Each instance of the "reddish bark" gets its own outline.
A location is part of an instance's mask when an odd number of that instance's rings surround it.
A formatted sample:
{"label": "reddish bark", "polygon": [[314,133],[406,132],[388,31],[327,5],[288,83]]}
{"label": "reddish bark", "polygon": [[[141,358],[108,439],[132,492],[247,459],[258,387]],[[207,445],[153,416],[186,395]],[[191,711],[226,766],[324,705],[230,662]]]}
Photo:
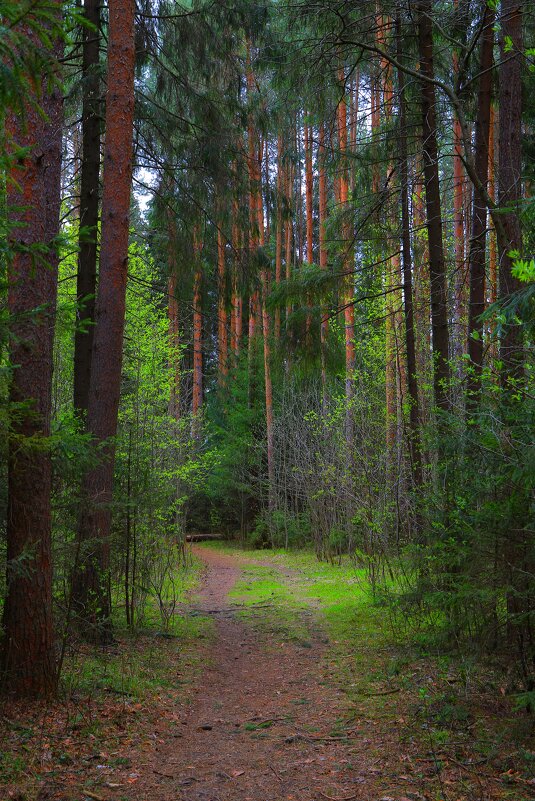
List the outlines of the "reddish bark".
{"label": "reddish bark", "polygon": [[[466,185],[462,160],[462,135],[460,121],[456,115],[453,122],[453,180],[454,246],[455,257],[453,327],[453,353],[458,358],[465,352],[466,340],[466,282],[465,251],[464,200]],[[453,70],[455,79],[458,74],[458,54],[454,50],[453,57]],[[458,7],[459,0],[454,0],[454,8]]]}
{"label": "reddish bark", "polygon": [[[293,234],[292,214],[293,204],[293,168],[290,162],[287,166],[286,177],[286,190],[287,212],[285,231],[285,276],[286,280],[290,280],[292,271],[292,256]],[[286,321],[290,317],[292,310],[291,304],[288,303],[286,309]]]}
{"label": "reddish bark", "polygon": [[[345,338],[346,398],[348,406],[346,413],[346,438],[348,446],[351,447],[353,440],[352,412],[351,407],[353,396],[353,386],[355,363],[355,325],[354,302],[353,249],[351,225],[348,216],[348,180],[347,157],[347,110],[345,94],[338,103],[338,117],[339,147],[341,159],[340,184],[340,202],[344,216],[342,226],[342,235],[344,252],[343,261],[344,284],[343,295]],[[343,69],[339,69],[338,77],[341,88],[345,91],[345,78]]]}
{"label": "reddish bark", "polygon": [[[468,352],[472,365],[467,387],[467,404],[472,407],[477,407],[480,393],[483,361],[483,325],[480,318],[485,308],[485,277],[487,214],[486,196],[474,188],[472,227],[469,259],[470,279]],[[483,27],[481,40],[480,71],[476,125],[474,166],[479,180],[486,193],[488,180],[489,149],[494,33],[495,13],[485,0],[483,7]]]}
{"label": "reddish bark", "polygon": [[[328,255],[326,245],[326,232],[325,228],[327,219],[327,187],[326,164],[325,133],[325,124],[321,123],[319,131],[318,164],[319,219],[319,264],[321,269],[326,269],[328,262]],[[320,332],[323,398],[326,399],[326,346],[328,331],[328,319],[324,310],[322,318]]]}
{"label": "reddish bark", "polygon": [[313,140],[312,127],[306,124],[304,128],[305,144],[305,161],[306,199],[306,231],[307,253],[307,260],[311,265],[314,261],[313,252],[313,151]]}
{"label": "reddish bark", "polygon": [[461,132],[459,120],[455,118],[453,126],[454,151],[453,160],[453,175],[454,244],[455,258],[455,295],[454,324],[456,329],[454,333],[454,344],[458,357],[464,351],[466,334],[465,305],[464,301],[465,297],[466,278],[465,273],[465,241],[464,218],[464,203],[465,181],[462,159]]}
{"label": "reddish bark", "polygon": [[[405,73],[399,68],[398,73],[399,110],[400,137],[399,142],[399,159],[401,202],[403,282],[406,359],[407,363],[407,385],[409,409],[409,450],[413,483],[418,487],[422,481],[420,434],[419,426],[420,422],[416,354],[415,321],[413,298],[413,271],[411,241],[411,223],[409,207],[409,177],[407,133],[407,117],[405,87]],[[401,63],[403,55],[400,16],[396,17],[397,60]]]}
{"label": "reddish bark", "polygon": [[[283,220],[282,210],[283,198],[283,185],[284,177],[282,159],[282,136],[279,132],[277,147],[277,186],[276,209],[276,234],[275,257],[275,283],[280,284],[282,273],[282,254]],[[281,322],[280,308],[276,308],[275,312],[274,331],[276,341],[280,340]]]}
{"label": "reddish bark", "polygon": [[[500,217],[503,223],[505,237],[499,237],[499,297],[504,298],[521,288],[520,282],[512,273],[513,261],[509,254],[513,250],[520,252],[522,247],[522,234],[520,220],[520,206],[522,199],[521,171],[522,163],[522,65],[523,61],[522,16],[522,5],[516,0],[501,0],[501,54],[499,108],[499,206],[504,210]],[[500,357],[504,365],[503,380],[521,377],[523,370],[522,338],[519,326],[509,325],[504,332],[500,344]]]}
{"label": "reddish bark", "polygon": [[233,211],[232,234],[233,265],[232,280],[231,328],[231,344],[235,360],[236,362],[239,355],[242,333],[243,303],[241,294],[239,288],[239,267],[241,255],[241,232],[239,226],[239,215],[238,202],[234,198],[232,206]]}
{"label": "reddish bark", "polygon": [[[38,98],[46,119],[29,103],[26,109],[26,127],[15,114],[7,114],[6,127],[16,144],[30,149],[13,170],[7,189],[9,242],[13,255],[8,271],[8,307],[10,315],[10,363],[14,366],[9,395],[10,407],[15,409],[10,432],[8,455],[7,559],[6,593],[3,616],[4,637],[2,658],[3,690],[21,696],[45,696],[54,692],[56,684],[52,613],[51,516],[50,502],[52,479],[51,459],[47,441],[50,431],[53,344],[58,264],[56,240],[59,230],[62,123],[62,90],[58,87],[50,88],[46,78]],[[46,247],[46,253],[34,258],[30,250],[36,246]]]}
{"label": "reddish bark", "polygon": [[[497,250],[496,233],[494,225],[491,218],[490,223],[489,246],[489,302],[494,303],[497,299],[498,284],[497,269]],[[496,202],[495,163],[495,126],[496,124],[494,107],[491,103],[490,116],[489,144],[488,191],[491,201]]]}
{"label": "reddish bark", "polygon": [[439,408],[449,409],[448,385],[450,376],[449,363],[449,345],[445,263],[443,241],[436,122],[436,104],[434,78],[433,34],[432,23],[432,0],[418,0],[418,32],[420,67],[423,78],[421,85],[421,104],[422,140],[426,202],[431,302],[432,342],[434,361],[433,379],[435,402]]}
{"label": "reddish bark", "polygon": [[172,377],[171,382],[169,409],[170,415],[176,419],[180,418],[181,382],[180,359],[179,312],[177,293],[176,235],[174,218],[172,213],[169,209],[168,216],[168,267],[169,271],[168,284],[168,312],[170,357],[172,361],[171,370]]}
{"label": "reddish bark", "polygon": [[[265,266],[261,271],[260,277],[261,283],[261,295],[255,293],[252,299],[254,315],[258,314],[258,307],[260,307],[263,341],[264,363],[264,383],[266,422],[268,481],[269,509],[271,509],[273,496],[274,478],[274,439],[273,398],[270,357],[270,323],[267,307],[267,297],[269,286],[269,275]],[[262,193],[262,162],[263,146],[251,119],[249,125],[249,171],[250,193],[251,241],[251,249],[254,255],[257,248],[264,246],[264,215]],[[250,60],[248,60],[247,85],[249,97],[254,92],[254,78]],[[253,337],[256,330],[250,328]],[[252,347],[252,337],[249,345]]]}
{"label": "reddish bark", "polygon": [[217,238],[218,262],[218,279],[219,283],[218,306],[218,349],[219,371],[219,380],[221,384],[225,384],[225,378],[228,372],[228,344],[226,298],[226,280],[225,257],[225,241],[223,233],[220,227],[218,227]]}
{"label": "reddish bark", "polygon": [[202,242],[198,226],[195,226],[193,237],[193,247],[195,267],[193,290],[193,382],[192,409],[192,431],[195,437],[198,435],[198,417],[202,407],[203,395],[203,363],[202,340],[202,270],[201,266]]}
{"label": "reddish bark", "polygon": [[132,145],[134,98],[134,20],[135,4],[133,0],[109,0],[108,67],[100,266],[87,422],[87,427],[99,449],[100,463],[84,476],[82,487],[85,498],[79,525],[80,557],[73,583],[73,598],[77,611],[84,621],[84,633],[88,638],[109,641],[111,637],[110,607],[107,587],[108,581],[112,498],[115,451],[112,439],[116,435],[120,392],[128,257],[130,199],[132,172]]}
{"label": "reddish bark", "polygon": [[99,69],[100,29],[100,11],[101,5],[99,0],[84,0],[84,17],[92,27],[83,27],[83,45],[82,70],[83,74],[82,121],[82,146],[80,200],[80,229],[77,280],[77,299],[78,305],[74,349],[74,407],[83,420],[87,413],[89,396],[90,376],[94,331],[97,261],[97,249],[99,202],[100,162],[100,119],[101,113]]}

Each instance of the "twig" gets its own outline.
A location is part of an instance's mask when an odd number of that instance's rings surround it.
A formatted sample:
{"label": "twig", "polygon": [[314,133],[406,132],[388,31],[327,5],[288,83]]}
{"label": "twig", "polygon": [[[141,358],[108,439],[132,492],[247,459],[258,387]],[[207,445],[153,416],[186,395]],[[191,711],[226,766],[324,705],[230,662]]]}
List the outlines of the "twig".
{"label": "twig", "polygon": [[349,795],[351,796],[339,797],[333,797],[326,794],[319,790],[319,794],[330,801],[352,801],[352,799],[356,799],[358,797],[357,794]]}
{"label": "twig", "polygon": [[155,769],[153,769],[153,773],[160,776],[173,779],[174,778],[175,778],[174,774],[170,774],[163,772],[161,772]]}
{"label": "twig", "polygon": [[86,796],[92,799],[94,799],[94,801],[106,801],[103,797],[97,794],[87,790],[83,790],[82,793]]}
{"label": "twig", "polygon": [[272,765],[270,763],[269,767],[275,775],[277,779],[282,783],[280,784],[284,784],[282,777],[280,775]]}

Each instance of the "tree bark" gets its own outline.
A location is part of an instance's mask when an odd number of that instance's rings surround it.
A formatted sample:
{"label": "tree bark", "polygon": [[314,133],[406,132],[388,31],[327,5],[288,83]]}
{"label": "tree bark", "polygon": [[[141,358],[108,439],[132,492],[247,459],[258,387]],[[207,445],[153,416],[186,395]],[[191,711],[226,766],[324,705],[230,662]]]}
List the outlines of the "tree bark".
{"label": "tree bark", "polygon": [[[275,259],[275,283],[280,285],[282,274],[282,254],[283,220],[282,210],[283,198],[283,176],[282,153],[282,136],[279,132],[277,144],[277,185],[276,208],[276,228]],[[280,307],[275,308],[274,333],[276,342],[280,341],[281,323],[281,318]]]}
{"label": "tree bark", "polygon": [[[415,337],[415,326],[413,298],[411,234],[411,223],[409,209],[409,190],[406,101],[405,92],[405,76],[402,70],[398,70],[399,112],[399,160],[401,199],[402,249],[405,330],[409,410],[409,450],[413,483],[416,488],[422,484],[420,435],[420,422]],[[401,21],[398,15],[396,19],[396,32],[398,61],[402,61]]]}
{"label": "tree bark", "polygon": [[[353,446],[353,423],[352,404],[354,392],[355,348],[354,280],[353,271],[353,249],[351,225],[348,218],[348,181],[347,158],[347,110],[345,95],[339,100],[338,111],[339,148],[342,162],[340,174],[340,203],[344,216],[342,224],[344,289],[343,294],[345,340],[346,404],[346,441],[349,449]],[[345,83],[344,70],[340,69],[338,74],[340,87],[345,91]]]}
{"label": "tree bark", "polygon": [[[322,121],[319,131],[318,164],[319,219],[319,264],[321,269],[327,269],[328,259],[328,254],[326,244],[327,198],[326,156],[325,143],[325,125]],[[328,318],[324,309],[320,326],[321,368],[322,382],[323,404],[325,407],[327,378],[326,365],[326,348],[328,332]]]}
{"label": "tree bark", "polygon": [[79,525],[81,557],[73,582],[74,607],[81,619],[86,638],[108,643],[112,638],[108,584],[112,496],[115,453],[113,439],[116,435],[120,394],[128,257],[130,200],[132,173],[132,146],[134,99],[134,0],[110,0],[109,11],[108,77],[107,84],[100,268],[87,421],[87,427],[98,449],[99,464],[85,474],[82,485],[83,505]]}
{"label": "tree bark", "polygon": [[231,318],[231,341],[235,364],[239,356],[242,333],[243,302],[239,284],[239,270],[241,259],[241,249],[242,233],[239,226],[239,214],[238,201],[234,197],[232,205],[233,220],[232,223],[232,246],[233,254],[232,277],[232,295]]}
{"label": "tree bark", "polygon": [[[519,289],[521,284],[512,274],[513,261],[509,253],[514,250],[521,252],[522,236],[520,221],[520,206],[522,198],[521,173],[522,155],[521,137],[522,115],[522,4],[520,0],[501,0],[501,63],[499,75],[499,165],[498,169],[499,203],[505,238],[498,237],[499,259],[499,296],[502,300]],[[504,365],[502,376],[504,382],[521,377],[523,370],[522,338],[519,326],[509,325],[503,333],[500,344],[500,358]],[[509,40],[512,46],[511,51],[507,44]]]}
{"label": "tree bark", "polygon": [[436,105],[434,79],[433,35],[431,15],[432,11],[431,0],[418,0],[418,33],[420,64],[421,72],[425,79],[421,81],[421,102],[422,140],[426,202],[431,303],[432,343],[434,363],[433,380],[435,403],[438,408],[445,410],[449,409],[449,399],[448,388],[450,373],[448,360],[449,356],[449,346],[445,264],[443,242],[436,122]]}
{"label": "tree bark", "polygon": [[[62,90],[58,85],[51,89],[45,77],[38,98],[44,117],[31,102],[27,105],[25,125],[15,113],[7,114],[6,127],[16,144],[29,149],[13,168],[7,191],[9,243],[13,255],[8,270],[8,308],[10,316],[10,364],[14,365],[9,394],[10,409],[14,410],[11,422],[8,451],[7,558],[6,594],[3,616],[4,637],[2,658],[3,690],[19,696],[45,696],[54,693],[56,685],[52,611],[51,508],[52,469],[48,438],[50,433],[54,325],[56,306],[62,139]],[[31,253],[35,246],[47,249],[39,254]],[[62,47],[56,43],[54,56],[59,57]],[[27,30],[28,38],[33,38],[32,30]]]}
{"label": "tree bark", "polygon": [[203,396],[203,367],[202,334],[202,269],[201,265],[202,243],[198,225],[195,225],[193,235],[193,249],[195,266],[193,290],[193,382],[192,409],[192,433],[195,440],[199,433],[199,414],[202,408]]}
{"label": "tree bark", "polygon": [[225,241],[220,222],[217,233],[218,269],[218,348],[219,370],[219,383],[224,386],[228,372],[228,342],[227,323],[226,296],[226,279],[225,256]]}
{"label": "tree bark", "polygon": [[306,203],[306,231],[307,253],[307,261],[310,265],[314,263],[313,248],[313,140],[312,127],[305,124],[305,159]]}
{"label": "tree bark", "polygon": [[[471,370],[467,384],[467,407],[472,410],[477,409],[479,402],[483,361],[483,325],[480,318],[485,308],[485,275],[487,216],[487,206],[486,197],[482,195],[478,188],[474,186],[472,226],[469,260],[470,281],[468,354],[471,362]],[[485,0],[483,6],[483,25],[480,56],[480,71],[475,139],[475,150],[474,165],[479,181],[486,191],[488,180],[489,146],[492,82],[492,74],[495,13]]]}
{"label": "tree bark", "polygon": [[74,408],[81,418],[86,423],[89,394],[91,362],[94,334],[97,256],[100,167],[100,88],[99,65],[100,30],[100,0],[84,0],[84,17],[92,27],[83,27],[82,85],[83,89],[82,104],[82,150],[80,196],[80,226],[77,283],[77,322],[74,347]]}

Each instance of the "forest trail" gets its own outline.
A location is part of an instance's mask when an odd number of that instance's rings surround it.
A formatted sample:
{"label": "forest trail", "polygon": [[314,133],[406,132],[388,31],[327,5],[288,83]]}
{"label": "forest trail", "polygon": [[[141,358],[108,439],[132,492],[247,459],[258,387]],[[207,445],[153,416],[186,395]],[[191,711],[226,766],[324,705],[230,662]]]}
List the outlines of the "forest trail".
{"label": "forest trail", "polygon": [[[239,607],[229,601],[227,595],[239,579],[246,559],[204,548],[194,551],[206,564],[206,572],[199,598],[195,600],[194,613],[208,613],[214,620],[215,632],[204,656],[204,666],[195,689],[195,701],[180,714],[183,731],[166,738],[162,731],[159,745],[145,765],[138,767],[139,779],[125,798],[141,801],[275,801],[322,801],[327,798],[379,800],[384,794],[374,788],[374,778],[381,772],[370,755],[370,739],[357,738],[344,719],[348,717],[347,700],[336,686],[329,681],[325,661],[326,636],[318,625],[307,618],[308,640],[303,643],[284,641],[277,632],[259,630],[254,623],[263,610],[261,606],[246,620],[238,615]],[[350,729],[340,736],[341,727]]]}

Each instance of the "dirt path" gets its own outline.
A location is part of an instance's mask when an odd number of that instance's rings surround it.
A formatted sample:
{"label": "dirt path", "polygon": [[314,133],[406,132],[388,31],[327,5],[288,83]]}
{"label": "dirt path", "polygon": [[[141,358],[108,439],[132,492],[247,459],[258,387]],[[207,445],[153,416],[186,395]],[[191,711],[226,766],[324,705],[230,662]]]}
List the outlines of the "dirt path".
{"label": "dirt path", "polygon": [[240,577],[240,563],[238,558],[203,549],[197,551],[208,567],[197,608],[213,615],[216,629],[214,638],[206,653],[206,665],[200,677],[193,704],[181,715],[182,731],[170,739],[161,738],[158,747],[139,771],[140,776],[128,797],[142,801],[273,801],[280,799],[299,801],[318,801],[330,797],[375,800],[381,797],[374,789],[374,760],[363,760],[367,744],[355,742],[355,732],[347,731],[347,739],[339,740],[340,722],[348,714],[340,691],[327,681],[324,662],[325,636],[321,631],[312,629],[305,648],[264,632],[236,615],[226,595]]}

